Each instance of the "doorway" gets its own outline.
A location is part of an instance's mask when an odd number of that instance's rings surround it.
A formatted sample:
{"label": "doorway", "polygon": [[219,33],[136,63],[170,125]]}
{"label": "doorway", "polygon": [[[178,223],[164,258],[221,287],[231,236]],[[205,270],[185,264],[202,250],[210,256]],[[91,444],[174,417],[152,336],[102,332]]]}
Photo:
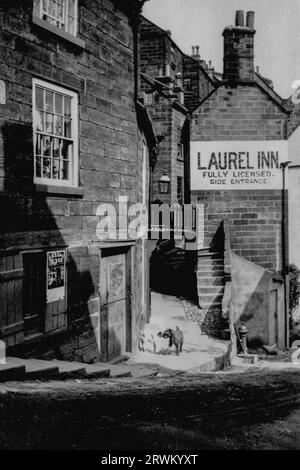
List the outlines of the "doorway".
{"label": "doorway", "polygon": [[130,250],[121,252],[116,249],[106,249],[101,252],[100,273],[100,303],[101,307],[100,316],[100,352],[102,361],[108,361],[117,357],[131,350],[131,316],[130,301],[131,287]]}

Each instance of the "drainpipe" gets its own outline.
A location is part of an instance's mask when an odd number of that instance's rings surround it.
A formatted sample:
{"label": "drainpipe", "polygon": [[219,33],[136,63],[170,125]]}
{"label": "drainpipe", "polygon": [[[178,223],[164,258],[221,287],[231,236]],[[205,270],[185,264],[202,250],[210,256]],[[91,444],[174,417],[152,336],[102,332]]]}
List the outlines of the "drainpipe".
{"label": "drainpipe", "polygon": [[134,102],[137,103],[140,86],[139,71],[140,68],[139,63],[140,62],[139,55],[139,36],[140,16],[140,12],[136,12],[132,21],[133,36],[134,58]]}
{"label": "drainpipe", "polygon": [[284,279],[285,312],[285,337],[286,347],[289,348],[289,250],[288,243],[289,245],[288,232],[288,203],[286,183],[286,170],[291,161],[281,162],[283,186],[282,187],[282,268]]}
{"label": "drainpipe", "polygon": [[133,38],[134,60],[134,82],[135,80],[134,89],[134,99],[135,103],[137,102],[140,89],[140,68],[139,45],[139,38],[141,19],[142,10],[144,5],[148,0],[141,0],[135,4],[134,11],[131,20],[131,24],[133,32]]}

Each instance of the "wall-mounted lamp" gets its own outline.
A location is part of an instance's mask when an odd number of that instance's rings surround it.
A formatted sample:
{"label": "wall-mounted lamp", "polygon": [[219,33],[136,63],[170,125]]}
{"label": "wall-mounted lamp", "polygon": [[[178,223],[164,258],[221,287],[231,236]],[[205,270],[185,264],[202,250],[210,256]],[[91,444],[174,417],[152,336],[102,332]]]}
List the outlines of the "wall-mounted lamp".
{"label": "wall-mounted lamp", "polygon": [[171,181],[168,175],[168,173],[166,169],[163,174],[159,180],[159,190],[161,194],[168,194],[170,189],[170,185]]}
{"label": "wall-mounted lamp", "polygon": [[289,164],[293,162],[291,161],[284,161],[286,162],[281,162],[280,165],[281,168],[284,169],[287,167],[288,167]]}

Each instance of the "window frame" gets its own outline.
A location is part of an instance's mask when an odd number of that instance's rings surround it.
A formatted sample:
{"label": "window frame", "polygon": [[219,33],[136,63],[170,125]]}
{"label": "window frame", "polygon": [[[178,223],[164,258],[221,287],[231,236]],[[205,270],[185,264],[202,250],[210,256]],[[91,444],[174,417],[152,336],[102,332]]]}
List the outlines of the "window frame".
{"label": "window frame", "polygon": [[[78,93],[44,80],[33,78],[32,87],[32,103],[33,125],[33,173],[34,177],[33,179],[35,184],[45,186],[53,186],[78,188],[79,180],[79,155],[78,112]],[[69,180],[64,180],[60,179],[37,177],[36,174],[36,137],[37,133],[36,126],[36,87],[38,87],[67,96],[71,98],[71,139],[73,143],[73,154],[69,164]],[[40,133],[44,135],[49,135],[46,133]]]}
{"label": "window frame", "polygon": [[[59,27],[54,25],[47,19],[42,18],[44,14],[43,5],[43,0],[37,0],[38,4],[36,8],[33,3],[33,15],[37,17],[40,20],[46,23],[51,26],[54,30],[61,31],[68,35],[72,37],[77,37],[78,29],[78,0],[74,0],[74,33],[68,31],[69,11],[69,0],[62,0],[63,2],[64,12],[63,27]],[[54,17],[52,17],[54,21],[60,22],[60,20]],[[47,11],[47,16],[51,17]],[[47,7],[49,0],[47,0]]]}
{"label": "window frame", "polygon": [[[179,175],[177,175],[177,186],[176,190],[177,198],[177,202],[182,205],[183,204],[184,188],[184,183],[183,176]],[[180,188],[180,192],[179,190]],[[179,200],[180,199],[182,200]]]}
{"label": "window frame", "polygon": [[183,162],[184,160],[184,144],[182,140],[182,128],[178,126],[177,129],[177,160]]}

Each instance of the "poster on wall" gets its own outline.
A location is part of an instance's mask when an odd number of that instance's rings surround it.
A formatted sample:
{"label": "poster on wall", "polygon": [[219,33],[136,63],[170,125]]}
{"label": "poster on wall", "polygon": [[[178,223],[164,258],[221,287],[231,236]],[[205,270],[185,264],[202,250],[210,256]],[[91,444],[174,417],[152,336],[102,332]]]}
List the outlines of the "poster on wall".
{"label": "poster on wall", "polygon": [[46,275],[47,283],[47,303],[54,302],[65,298],[65,272],[66,254],[65,250],[60,250],[54,251],[47,252],[47,277]]}
{"label": "poster on wall", "polygon": [[288,159],[288,146],[287,141],[281,140],[279,141],[197,141],[191,142],[191,190],[249,190],[282,189],[282,172],[280,164]]}

